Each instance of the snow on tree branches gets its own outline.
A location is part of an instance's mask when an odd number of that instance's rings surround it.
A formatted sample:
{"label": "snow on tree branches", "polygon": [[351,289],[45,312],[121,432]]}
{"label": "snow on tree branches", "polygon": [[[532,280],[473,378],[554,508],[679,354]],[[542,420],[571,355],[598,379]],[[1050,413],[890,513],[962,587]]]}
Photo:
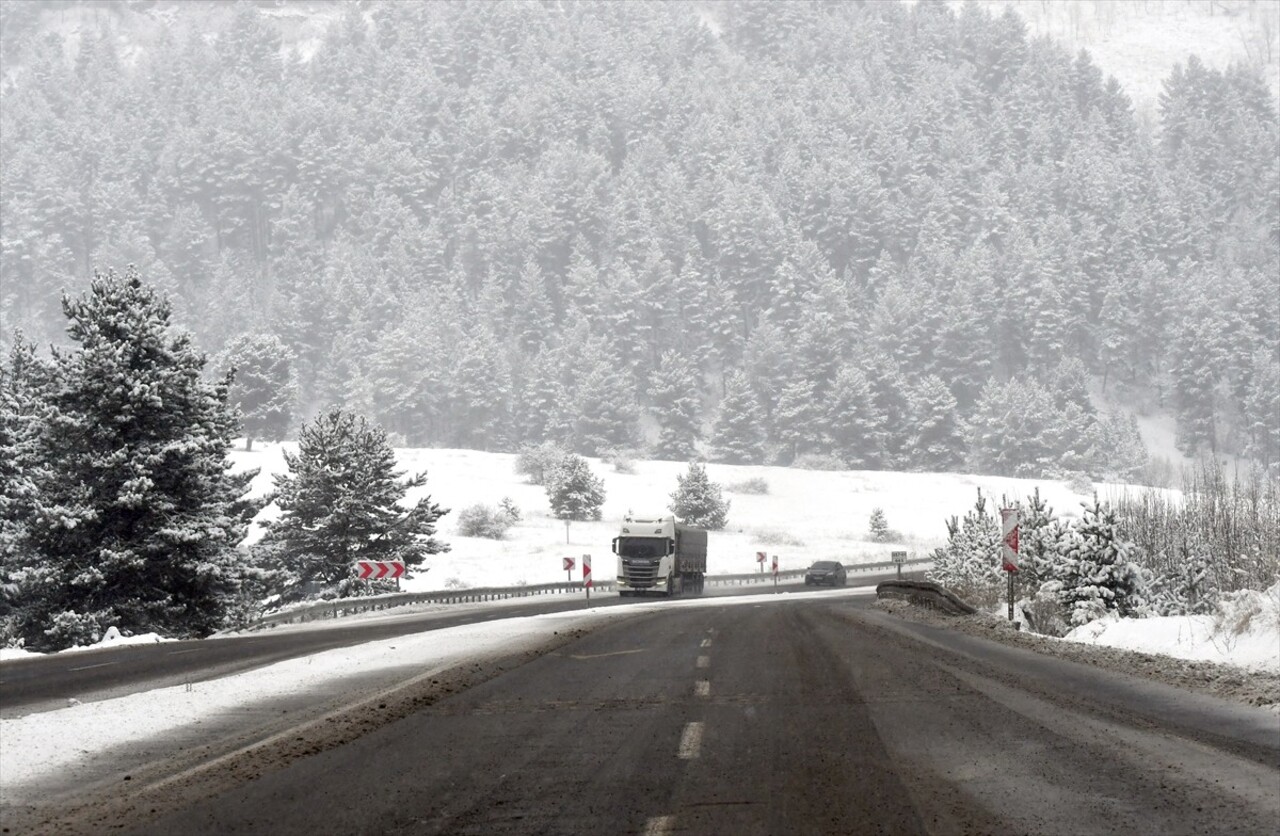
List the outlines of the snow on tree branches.
{"label": "snow on tree branches", "polygon": [[425,472],[401,480],[405,472],[396,470],[395,455],[382,428],[368,423],[364,417],[334,408],[300,430],[297,453],[284,453],[289,472],[275,476],[275,501],[282,513],[278,520],[271,522],[261,548],[279,561],[286,573],[284,597],[299,598],[309,583],[332,588],[341,593],[358,593],[372,588],[352,580],[352,569],[359,560],[402,561],[409,567],[421,565],[427,555],[448,551],[448,545],[434,539],[436,521],[448,512],[425,495],[410,506],[401,505],[408,492],[426,485]]}
{"label": "snow on tree branches", "polygon": [[672,500],[670,510],[686,524],[712,530],[721,530],[726,524],[730,501],[723,499],[720,485],[711,481],[707,475],[705,465],[690,461],[686,474],[677,475],[678,489],[671,494]]}
{"label": "snow on tree branches", "polygon": [[[54,352],[46,374],[24,378],[31,385],[4,399],[4,425],[19,430],[5,435],[25,487],[19,504],[4,503],[5,552],[0,585],[10,592],[6,631],[33,649],[52,650],[96,640],[111,625],[125,632],[157,632],[172,636],[204,636],[223,625],[247,569],[245,554],[237,549],[259,504],[244,498],[255,471],[230,475],[228,453],[237,428],[225,381],[212,385],[201,380],[205,358],[193,348],[190,334],[170,329],[170,307],[131,267],[122,277],[111,271],[95,276],[83,297],[62,299],[74,350]],[[16,359],[4,380],[20,384]]]}

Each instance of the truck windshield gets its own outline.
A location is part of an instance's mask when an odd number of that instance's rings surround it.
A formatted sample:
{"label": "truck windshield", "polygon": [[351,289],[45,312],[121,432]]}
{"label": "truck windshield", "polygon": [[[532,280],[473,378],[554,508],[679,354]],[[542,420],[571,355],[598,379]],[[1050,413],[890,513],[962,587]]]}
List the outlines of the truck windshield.
{"label": "truck windshield", "polygon": [[667,540],[663,538],[644,538],[624,537],[619,539],[618,550],[619,556],[637,558],[659,557],[667,555]]}

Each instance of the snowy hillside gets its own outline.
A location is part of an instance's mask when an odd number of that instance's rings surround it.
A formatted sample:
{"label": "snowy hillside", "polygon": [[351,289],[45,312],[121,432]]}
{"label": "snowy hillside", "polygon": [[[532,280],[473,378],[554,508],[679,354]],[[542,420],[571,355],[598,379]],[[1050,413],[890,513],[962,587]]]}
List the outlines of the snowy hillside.
{"label": "snowy hillside", "polygon": [[[1025,497],[1037,488],[1062,516],[1075,516],[1084,497],[1060,482],[953,474],[862,471],[812,471],[776,467],[709,464],[708,473],[731,503],[727,530],[711,534],[708,569],[713,575],[755,571],[757,550],[778,555],[782,569],[802,568],[817,559],[837,559],[849,564],[888,561],[892,550],[903,549],[922,557],[946,540],[945,519],[962,514],[974,503],[979,488],[992,499]],[[625,513],[664,515],[686,462],[636,461],[633,473],[620,473],[599,459],[588,459],[595,474],[604,480],[607,494],[601,522],[572,522],[566,539],[565,523],[552,517],[545,491],[515,472],[516,455],[451,449],[406,449],[397,451],[399,464],[407,471],[428,473],[426,493],[453,512],[443,519],[438,532],[453,550],[428,559],[429,570],[404,584],[407,590],[432,590],[454,585],[477,586],[564,581],[561,557],[592,554],[594,576],[603,579],[615,576],[610,544]],[[474,504],[494,505],[509,496],[521,510],[522,520],[500,541],[458,536],[457,511]],[[262,469],[253,487],[259,494],[270,489],[272,474],[285,470],[281,450],[283,445],[255,445],[253,452],[237,449],[231,454],[238,467]],[[875,543],[868,534],[871,511],[882,507],[890,528],[904,535],[899,543]],[[769,493],[759,496],[734,490],[734,486],[753,479],[765,480]],[[1124,492],[1127,486],[1098,485],[1103,498]],[[267,518],[276,511],[270,505],[262,514]]]}

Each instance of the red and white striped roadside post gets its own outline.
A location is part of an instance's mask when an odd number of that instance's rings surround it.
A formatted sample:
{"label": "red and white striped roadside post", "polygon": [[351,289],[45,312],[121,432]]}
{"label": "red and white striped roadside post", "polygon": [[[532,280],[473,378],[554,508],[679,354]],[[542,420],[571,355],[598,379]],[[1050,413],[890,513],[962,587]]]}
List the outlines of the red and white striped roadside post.
{"label": "red and white striped roadside post", "polygon": [[592,585],[591,570],[591,556],[587,554],[582,556],[583,566],[582,571],[586,593],[587,604],[589,605]]}
{"label": "red and white striped roadside post", "polygon": [[774,586],[776,591],[778,583],[778,578],[779,564],[777,555],[772,555],[772,570]]}
{"label": "red and white striped roadside post", "polygon": [[1017,508],[1002,508],[1001,512],[1002,524],[1002,567],[1008,577],[1008,619],[1014,622],[1014,576],[1019,570],[1018,564],[1019,556],[1019,512]]}

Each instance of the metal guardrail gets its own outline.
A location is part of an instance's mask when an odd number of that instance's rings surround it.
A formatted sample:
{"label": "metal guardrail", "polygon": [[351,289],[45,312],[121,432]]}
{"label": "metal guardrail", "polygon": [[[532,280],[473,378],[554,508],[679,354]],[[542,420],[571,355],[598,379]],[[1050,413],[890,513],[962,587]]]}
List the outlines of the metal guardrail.
{"label": "metal guardrail", "polygon": [[[415,604],[451,604],[474,603],[547,595],[583,593],[582,582],[558,582],[545,584],[504,587],[490,587],[388,594],[321,601],[267,614],[246,627],[251,630],[298,622],[306,622],[386,609]],[[773,573],[756,573],[707,575],[704,582],[709,586],[739,586],[773,582]],[[846,572],[865,572],[894,569],[899,563],[889,562],[846,565]],[[778,572],[778,581],[802,579],[806,569]],[[612,580],[593,581],[593,589],[598,592],[611,592],[615,588]],[[903,567],[931,563],[931,557],[905,561]]]}

